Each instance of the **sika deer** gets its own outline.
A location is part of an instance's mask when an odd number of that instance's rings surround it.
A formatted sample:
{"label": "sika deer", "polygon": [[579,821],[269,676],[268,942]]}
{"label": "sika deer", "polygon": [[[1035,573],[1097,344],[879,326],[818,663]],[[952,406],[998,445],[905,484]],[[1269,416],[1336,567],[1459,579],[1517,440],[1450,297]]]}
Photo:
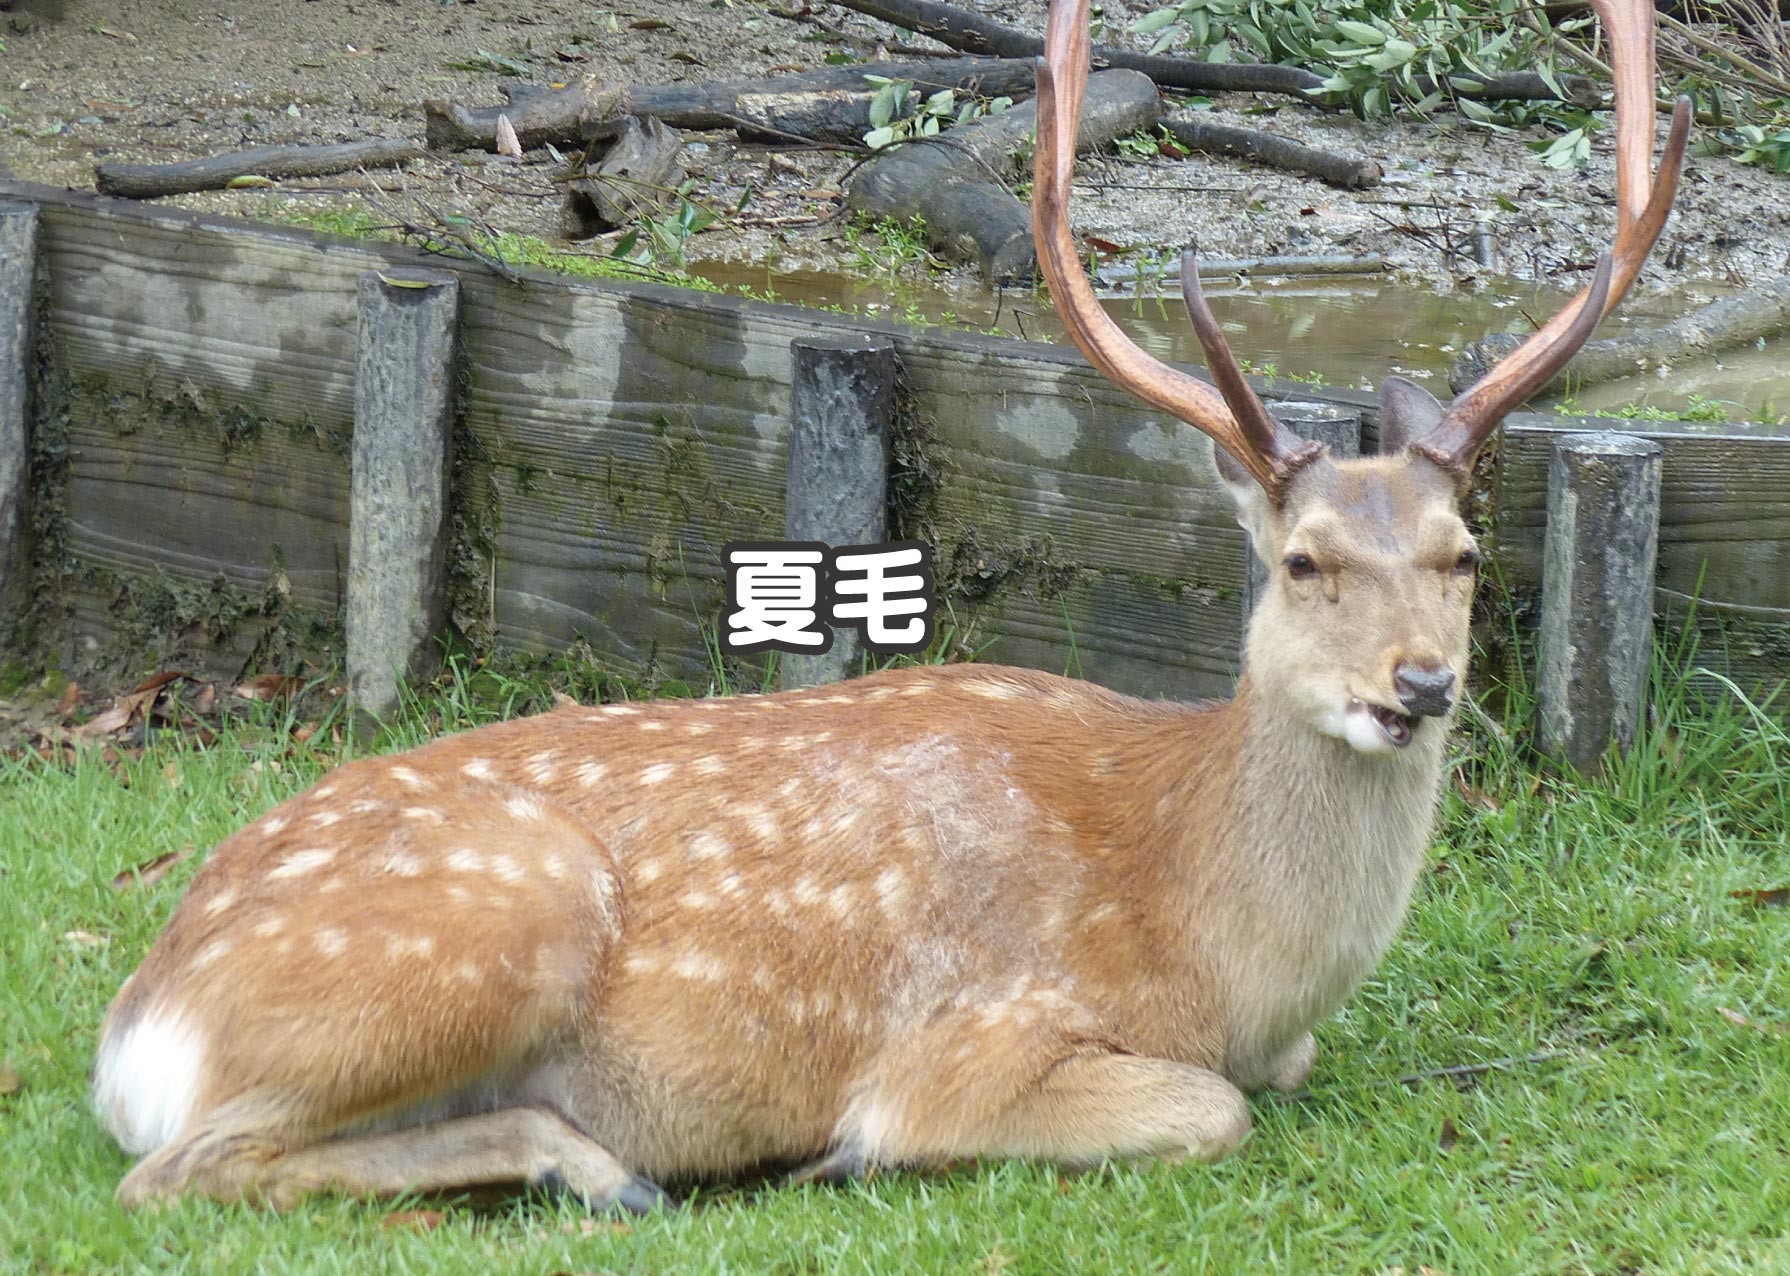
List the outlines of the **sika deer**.
{"label": "sika deer", "polygon": [[391,1193],[517,1181],[560,1185],[594,1206],[648,1207],[661,1197],[651,1178],[705,1178],[776,1162],[822,1177],[981,1156],[1033,1156],[1075,1165],[1135,1156],[1221,1157],[1251,1128],[1245,1089],[1299,1086],[1313,1063],[1312,1027],[1365,978],[1394,935],[1431,833],[1448,723],[1465,662],[1476,553],[1455,501],[1474,454],[1504,414],[1561,366],[1635,277],[1671,206],[1688,124],[1681,102],[1657,180],[1651,177],[1651,9],[1641,0],[1598,0],[1618,70],[1619,237],[1588,289],[1505,363],[1446,409],[1407,381],[1385,387],[1381,457],[1339,461],[1283,432],[1247,387],[1185,264],[1186,298],[1219,390],[1159,364],[1126,342],[1098,307],[1079,269],[1066,217],[1073,138],[1089,55],[1084,1],[1058,0],[1040,73],[1034,228],[1055,301],[1084,352],[1116,381],[1210,434],[1257,551],[1274,574],[1248,633],[1248,671],[1232,703],[1200,708],[1141,702],[1077,681],[993,666],[916,669],[772,697],[565,709],[347,765],[221,843],[112,1007],[102,1034],[94,1093],[100,1118],[139,1162],[119,1189],[127,1206],[185,1191],[286,1203],[314,1190]]}

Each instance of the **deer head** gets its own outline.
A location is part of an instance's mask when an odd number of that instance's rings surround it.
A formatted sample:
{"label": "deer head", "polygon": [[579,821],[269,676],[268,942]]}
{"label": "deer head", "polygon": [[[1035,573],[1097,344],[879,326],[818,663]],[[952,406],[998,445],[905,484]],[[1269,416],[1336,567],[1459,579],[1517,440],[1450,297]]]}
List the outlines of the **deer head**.
{"label": "deer head", "polygon": [[1200,291],[1194,253],[1183,254],[1181,276],[1186,303],[1214,385],[1158,361],[1133,345],[1102,310],[1081,270],[1067,218],[1076,131],[1091,51],[1085,0],[1058,0],[1051,12],[1045,55],[1039,64],[1033,214],[1040,263],[1056,307],[1078,347],[1113,381],[1213,438],[1217,467],[1271,581],[1252,618],[1246,649],[1251,690],[1363,753],[1397,753],[1425,731],[1424,719],[1448,717],[1466,673],[1469,613],[1479,553],[1457,506],[1477,454],[1505,415],[1559,372],[1631,285],[1668,216],[1679,179],[1689,121],[1689,101],[1679,100],[1657,174],[1649,165],[1653,136],[1653,10],[1644,0],[1592,0],[1611,38],[1617,114],[1618,228],[1614,251],[1601,257],[1590,284],[1547,324],[1447,407],[1410,380],[1389,377],[1380,390],[1380,456],[1341,460],[1279,426],[1245,379]]}

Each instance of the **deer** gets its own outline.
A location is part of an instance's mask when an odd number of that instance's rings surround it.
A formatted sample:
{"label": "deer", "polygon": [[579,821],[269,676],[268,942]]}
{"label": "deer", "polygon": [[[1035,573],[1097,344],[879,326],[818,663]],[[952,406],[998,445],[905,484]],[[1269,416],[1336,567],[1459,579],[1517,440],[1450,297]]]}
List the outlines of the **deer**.
{"label": "deer", "polygon": [[1680,100],[1655,173],[1652,12],[1645,0],[1593,0],[1611,39],[1617,110],[1617,236],[1586,287],[1505,361],[1446,406],[1406,379],[1383,385],[1378,455],[1338,459],[1279,426],[1242,374],[1185,258],[1180,279],[1214,384],[1159,362],[1133,345],[1101,309],[1079,263],[1067,214],[1076,127],[1090,59],[1087,0],[1056,0],[1038,73],[1033,228],[1050,294],[1078,347],[1112,382],[1211,436],[1218,473],[1271,580],[1252,616],[1234,699],[1194,706],[1132,698],[1084,681],[983,663],[923,665],[764,696],[567,706],[344,764],[219,843],[108,1010],[99,1038],[92,1099],[99,1119],[135,1162],[117,1191],[127,1209],[188,1194],[284,1208],[316,1192],[376,1196],[524,1186],[568,1195],[590,1210],[663,1208],[672,1185],[776,1170],[804,1183],[997,1158],[1035,1158],[1073,1169],[1149,1157],[1208,1162],[1234,1151],[1251,1132],[1250,1091],[1302,1087],[1315,1062],[1313,1027],[1350,997],[1394,940],[1434,833],[1449,732],[1465,682],[1478,550],[1458,507],[1474,458],[1505,414],[1553,376],[1630,286],[1669,215],[1683,160],[1689,112]]}

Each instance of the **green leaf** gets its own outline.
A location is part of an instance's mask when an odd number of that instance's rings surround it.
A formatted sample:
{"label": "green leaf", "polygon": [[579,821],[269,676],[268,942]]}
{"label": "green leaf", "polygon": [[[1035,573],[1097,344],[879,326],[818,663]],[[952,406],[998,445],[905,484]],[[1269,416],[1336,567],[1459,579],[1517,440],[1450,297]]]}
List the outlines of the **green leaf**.
{"label": "green leaf", "polygon": [[1333,25],[1336,31],[1358,45],[1378,46],[1386,42],[1387,36],[1378,28],[1365,23],[1348,20],[1337,20]]}
{"label": "green leaf", "polygon": [[885,125],[873,129],[864,135],[864,143],[873,150],[887,147],[895,138],[895,134],[892,128]]}
{"label": "green leaf", "polygon": [[1172,25],[1178,17],[1178,11],[1174,9],[1160,9],[1152,12],[1134,21],[1129,28],[1132,32],[1138,34],[1148,34],[1160,31]]}

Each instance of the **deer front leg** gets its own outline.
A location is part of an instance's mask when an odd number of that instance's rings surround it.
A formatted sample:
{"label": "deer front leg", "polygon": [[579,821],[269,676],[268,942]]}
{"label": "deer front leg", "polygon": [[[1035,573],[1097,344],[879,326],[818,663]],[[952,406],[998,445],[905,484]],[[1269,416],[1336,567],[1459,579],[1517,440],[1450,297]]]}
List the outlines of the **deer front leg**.
{"label": "deer front leg", "polygon": [[1043,1015],[1034,996],[952,1016],[880,1061],[861,1085],[835,1136],[834,1149],[808,1177],[837,1177],[841,1169],[887,1165],[937,1165],[974,1158],[1024,1157],[1083,1169],[1105,1160],[1159,1157],[1215,1161],[1239,1146],[1252,1128],[1243,1093],[1215,1071],[1186,1063],[1129,1054],[1101,1034],[1091,1014],[1056,997],[1061,1013]]}
{"label": "deer front leg", "polygon": [[1316,1045],[1314,1035],[1308,1030],[1272,1063],[1266,1078],[1266,1084],[1277,1092],[1288,1093],[1301,1089],[1307,1082],[1315,1064]]}

